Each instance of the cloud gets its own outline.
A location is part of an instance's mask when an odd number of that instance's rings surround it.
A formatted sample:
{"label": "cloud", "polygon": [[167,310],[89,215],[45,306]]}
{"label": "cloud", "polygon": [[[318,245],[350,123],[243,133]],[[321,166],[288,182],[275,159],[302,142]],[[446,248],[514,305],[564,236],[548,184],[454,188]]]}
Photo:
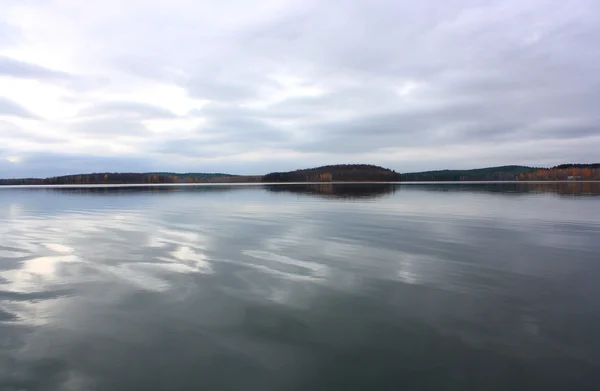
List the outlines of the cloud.
{"label": "cloud", "polygon": [[0,116],[13,116],[25,118],[30,119],[36,119],[37,117],[27,109],[9,99],[0,96]]}
{"label": "cloud", "polygon": [[[593,0],[576,0],[567,4],[558,0],[456,0],[441,2],[380,1],[376,4],[363,0],[321,2],[290,0],[199,4],[190,0],[117,2],[113,0],[85,7],[69,2],[20,2],[8,0],[5,22],[10,21],[10,37],[0,41],[5,48],[0,59],[0,76],[0,90],[21,109],[18,117],[13,104],[9,120],[30,133],[63,140],[70,154],[104,156],[106,162],[122,162],[126,172],[129,157],[154,168],[157,164],[193,172],[197,169],[249,173],[346,162],[382,163],[398,171],[511,164],[555,165],[566,161],[596,161],[593,145],[600,136],[596,103],[600,98],[599,49],[600,30],[594,17],[600,10],[600,4]],[[7,144],[8,155],[53,153],[54,144],[32,138]],[[38,113],[44,120],[22,122],[24,112]],[[59,161],[48,161],[48,170],[65,168]],[[0,20],[0,36],[6,31]]]}
{"label": "cloud", "polygon": [[0,21],[0,47],[13,43],[16,39],[17,33],[13,27],[7,23]]}
{"label": "cloud", "polygon": [[154,171],[162,169],[152,160],[137,156],[118,157],[112,156],[100,156],[66,153],[57,151],[53,153],[48,152],[24,153],[19,156],[20,162],[16,163],[11,162],[7,159],[0,158],[0,174],[2,178],[35,177],[46,177],[58,175],[63,175],[74,174],[82,172],[123,172],[121,171],[134,172]]}
{"label": "cloud", "polygon": [[127,101],[110,101],[93,104],[94,105],[80,111],[78,115],[80,117],[104,117],[109,116],[113,117],[146,119],[159,118],[174,118],[177,116],[167,109],[153,105],[139,102]]}
{"label": "cloud", "polygon": [[72,76],[67,73],[55,70],[38,65],[13,59],[9,57],[0,55],[0,76],[7,76],[32,79],[36,80],[40,79],[45,80],[69,80]]}
{"label": "cloud", "polygon": [[69,134],[76,137],[83,137],[94,136],[100,138],[108,138],[121,135],[126,136],[139,136],[141,137],[148,134],[148,130],[139,122],[134,120],[109,118],[107,119],[94,119],[85,119],[75,121],[69,128]]}

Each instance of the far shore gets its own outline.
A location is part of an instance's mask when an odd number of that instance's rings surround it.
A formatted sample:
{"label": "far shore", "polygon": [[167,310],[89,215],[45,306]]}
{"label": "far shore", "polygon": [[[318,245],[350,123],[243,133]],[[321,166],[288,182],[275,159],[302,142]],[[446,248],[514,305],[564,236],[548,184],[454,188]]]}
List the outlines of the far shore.
{"label": "far shore", "polygon": [[547,168],[513,165],[464,170],[444,170],[404,173],[399,173],[392,169],[370,164],[344,164],[330,165],[284,172],[273,172],[263,175],[238,175],[223,173],[198,173],[150,172],[144,173],[108,172],[67,175],[43,178],[28,178],[0,179],[0,186],[70,186],[74,187],[87,186],[145,186],[168,185],[168,186],[209,184],[251,184],[302,183],[307,184],[360,183],[486,183],[509,182],[589,182],[600,181],[600,163],[592,164],[565,164]]}
{"label": "far shore", "polygon": [[456,184],[551,184],[600,183],[600,180],[530,180],[526,181],[512,180],[503,180],[501,181],[339,181],[317,182],[205,182],[183,183],[101,183],[79,184],[33,184],[11,185],[0,185],[0,188],[109,188],[132,187],[182,187],[205,186],[242,186],[285,185],[321,185],[378,184],[414,185],[435,184],[442,185],[447,184],[449,185]]}

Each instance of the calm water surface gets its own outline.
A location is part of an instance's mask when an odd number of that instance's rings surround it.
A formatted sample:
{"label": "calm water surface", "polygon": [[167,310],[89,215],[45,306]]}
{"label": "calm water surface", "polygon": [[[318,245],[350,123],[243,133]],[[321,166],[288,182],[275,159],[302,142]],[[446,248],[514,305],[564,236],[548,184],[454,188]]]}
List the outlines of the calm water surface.
{"label": "calm water surface", "polygon": [[554,390],[600,390],[600,184],[516,184],[227,186],[87,188],[0,188],[0,390]]}

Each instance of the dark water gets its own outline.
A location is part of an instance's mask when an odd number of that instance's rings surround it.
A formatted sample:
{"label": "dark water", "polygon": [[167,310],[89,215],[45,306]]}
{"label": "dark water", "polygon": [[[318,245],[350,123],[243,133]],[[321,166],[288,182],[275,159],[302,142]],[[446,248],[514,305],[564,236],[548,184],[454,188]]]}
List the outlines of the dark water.
{"label": "dark water", "polygon": [[600,184],[515,184],[408,185],[222,186],[121,188],[0,188],[0,390],[563,390],[600,390]]}

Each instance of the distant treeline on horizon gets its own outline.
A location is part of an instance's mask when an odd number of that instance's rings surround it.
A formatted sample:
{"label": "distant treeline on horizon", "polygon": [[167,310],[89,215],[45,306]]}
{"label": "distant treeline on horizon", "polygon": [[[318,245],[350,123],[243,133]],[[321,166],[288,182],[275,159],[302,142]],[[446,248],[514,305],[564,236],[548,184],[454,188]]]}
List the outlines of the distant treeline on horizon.
{"label": "distant treeline on horizon", "polygon": [[216,183],[259,182],[262,176],[242,176],[218,173],[187,173],[183,174],[175,173],[92,173],[86,174],[69,175],[45,178],[0,179],[0,185],[67,185],[90,184],[139,184],[190,183]]}
{"label": "distant treeline on horizon", "polygon": [[0,185],[67,185],[90,184],[131,184],[192,183],[255,183],[264,182],[268,183],[291,182],[359,182],[438,181],[522,181],[567,180],[600,180],[600,163],[593,164],[563,164],[550,168],[539,168],[515,165],[466,170],[441,170],[400,174],[393,170],[374,165],[362,164],[354,164],[332,165],[286,172],[275,172],[260,176],[236,175],[220,173],[169,173],[165,172],[147,173],[100,173],[69,175],[46,178],[32,178],[0,179]]}
{"label": "distant treeline on horizon", "polygon": [[466,170],[441,170],[402,174],[402,181],[534,181],[557,180],[600,180],[600,163],[593,164],[563,164],[549,168],[542,168],[522,166],[515,165]]}

